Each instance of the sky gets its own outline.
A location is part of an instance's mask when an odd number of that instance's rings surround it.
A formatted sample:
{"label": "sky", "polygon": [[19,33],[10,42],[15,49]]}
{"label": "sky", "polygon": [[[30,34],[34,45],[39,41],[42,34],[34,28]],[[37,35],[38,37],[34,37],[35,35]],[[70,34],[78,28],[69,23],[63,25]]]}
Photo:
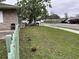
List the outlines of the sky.
{"label": "sky", "polygon": [[64,14],[67,13],[68,13],[69,16],[76,16],[74,15],[79,14],[79,0],[52,0],[52,8],[49,8],[50,13],[55,13],[61,16],[62,17],[64,17]]}
{"label": "sky", "polygon": [[[79,14],[79,0],[51,0],[52,8],[48,8],[48,10],[50,14],[55,13],[62,17],[64,17],[64,14],[67,13],[68,13],[69,16],[76,16],[74,15]],[[18,1],[16,0],[6,0],[6,2],[4,3],[12,4],[12,5],[16,3]]]}
{"label": "sky", "polygon": [[2,3],[5,3],[13,5],[18,1],[16,0],[7,0]]}

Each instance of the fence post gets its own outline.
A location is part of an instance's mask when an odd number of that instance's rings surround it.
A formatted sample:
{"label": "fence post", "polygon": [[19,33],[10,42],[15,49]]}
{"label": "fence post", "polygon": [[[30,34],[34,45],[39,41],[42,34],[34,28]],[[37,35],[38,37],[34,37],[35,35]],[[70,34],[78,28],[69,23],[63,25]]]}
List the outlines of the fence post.
{"label": "fence post", "polygon": [[20,25],[17,25],[16,37],[16,47],[17,55],[16,59],[20,59],[19,56],[20,58],[19,53],[19,27],[18,26]]}
{"label": "fence post", "polygon": [[8,54],[8,59],[12,59],[12,55],[10,51]]}
{"label": "fence post", "polygon": [[10,51],[10,47],[11,41],[11,35],[6,35],[5,39],[6,41],[7,53],[11,52]]}
{"label": "fence post", "polygon": [[17,24],[16,27],[16,28],[13,34],[11,35],[6,35],[5,40],[6,40],[6,44],[8,56],[8,59],[19,59],[19,28]]}

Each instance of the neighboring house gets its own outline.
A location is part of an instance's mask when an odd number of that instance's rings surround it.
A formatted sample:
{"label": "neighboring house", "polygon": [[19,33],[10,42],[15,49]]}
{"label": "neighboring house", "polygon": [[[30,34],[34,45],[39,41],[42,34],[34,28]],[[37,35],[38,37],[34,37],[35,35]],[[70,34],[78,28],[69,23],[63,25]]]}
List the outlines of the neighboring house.
{"label": "neighboring house", "polygon": [[[15,6],[2,3],[0,3],[0,32],[3,33],[1,32],[11,31],[9,30],[14,30],[15,28],[16,23],[17,25],[17,9],[16,11],[17,7]],[[6,33],[4,33],[4,34],[5,34]],[[0,35],[1,37],[1,34]]]}
{"label": "neighboring house", "polygon": [[45,23],[59,23],[63,20],[59,19],[47,19],[46,18]]}

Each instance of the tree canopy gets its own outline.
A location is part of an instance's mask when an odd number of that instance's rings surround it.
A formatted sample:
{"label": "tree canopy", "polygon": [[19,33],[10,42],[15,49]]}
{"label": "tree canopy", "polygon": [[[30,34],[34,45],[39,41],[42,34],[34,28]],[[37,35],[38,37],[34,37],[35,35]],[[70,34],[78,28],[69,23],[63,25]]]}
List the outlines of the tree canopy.
{"label": "tree canopy", "polygon": [[33,20],[37,20],[39,18],[45,18],[48,13],[46,7],[47,6],[51,7],[51,3],[50,0],[21,0],[23,1],[19,1],[17,4],[19,7],[18,12],[18,16],[23,19],[29,18],[28,19],[30,20],[30,24]]}

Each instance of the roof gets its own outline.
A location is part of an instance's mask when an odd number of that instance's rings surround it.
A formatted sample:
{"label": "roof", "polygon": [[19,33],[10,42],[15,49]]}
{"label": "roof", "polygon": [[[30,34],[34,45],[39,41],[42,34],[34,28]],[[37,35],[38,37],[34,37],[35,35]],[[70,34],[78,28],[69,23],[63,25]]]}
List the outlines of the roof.
{"label": "roof", "polygon": [[0,0],[0,2],[4,1],[6,0]]}
{"label": "roof", "polygon": [[17,9],[18,7],[14,5],[4,4],[5,3],[0,3],[0,9]]}

